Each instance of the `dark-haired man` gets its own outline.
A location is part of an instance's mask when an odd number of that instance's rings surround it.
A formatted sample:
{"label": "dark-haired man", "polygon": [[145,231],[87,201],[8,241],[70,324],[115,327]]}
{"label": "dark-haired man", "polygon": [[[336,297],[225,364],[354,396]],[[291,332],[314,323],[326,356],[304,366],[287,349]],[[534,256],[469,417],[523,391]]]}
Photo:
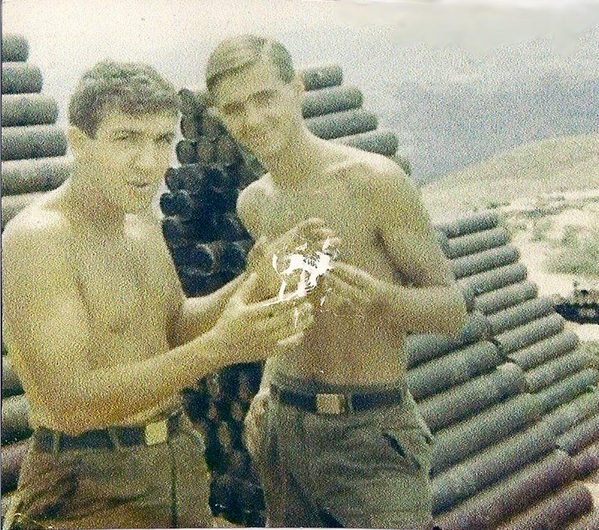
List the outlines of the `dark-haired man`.
{"label": "dark-haired man", "polygon": [[[185,299],[157,221],[151,214],[151,201],[168,166],[178,117],[178,102],[174,87],[152,68],[146,65],[104,61],[94,66],[82,78],[70,101],[68,138],[74,155],[74,173],[66,183],[10,220],[2,236],[3,308],[3,337],[30,404],[30,423],[35,427],[30,448],[23,465],[12,511],[6,518],[6,525],[70,528],[152,528],[212,526],[208,500],[209,483],[201,438],[180,411],[179,391],[195,384],[198,378],[229,364],[258,360],[299,340],[311,319],[310,304],[284,303],[275,310],[263,301],[254,301],[255,276],[244,275],[208,297]],[[320,224],[304,225],[297,233],[320,236]]]}
{"label": "dark-haired man", "polygon": [[340,258],[325,275],[325,287],[314,291],[315,322],[294,352],[268,359],[262,385],[246,420],[247,443],[262,473],[270,526],[426,528],[431,525],[431,494],[429,476],[432,438],[406,387],[407,358],[404,343],[407,332],[457,332],[465,319],[465,305],[451,275],[417,191],[397,165],[385,157],[321,140],[308,131],[302,118],[303,84],[293,69],[288,51],[278,42],[249,34],[224,40],[211,54],[206,71],[206,85],[223,121],[234,138],[257,157],[269,173],[245,189],[238,201],[238,214],[254,237],[274,238],[298,222],[318,215],[341,238]]}

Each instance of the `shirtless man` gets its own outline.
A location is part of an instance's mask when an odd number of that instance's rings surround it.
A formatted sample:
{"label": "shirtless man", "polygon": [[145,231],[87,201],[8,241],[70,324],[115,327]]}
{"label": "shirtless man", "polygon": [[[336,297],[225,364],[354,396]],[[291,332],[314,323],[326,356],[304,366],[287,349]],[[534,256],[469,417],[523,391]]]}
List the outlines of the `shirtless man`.
{"label": "shirtless man", "polygon": [[463,297],[456,286],[415,187],[398,166],[387,158],[319,139],[305,128],[301,111],[303,84],[294,72],[288,52],[279,42],[248,35],[225,40],[211,53],[206,71],[206,85],[226,127],[235,139],[257,157],[269,172],[245,189],[238,201],[238,214],[254,237],[274,238],[302,219],[319,216],[341,239],[339,259],[325,276],[326,284],[315,290],[315,322],[294,352],[268,359],[263,381],[246,420],[247,443],[258,464],[265,491],[269,526],[424,528],[431,526],[431,494],[429,476],[432,439],[406,387],[407,358],[404,343],[407,332],[455,333],[463,326],[466,312]]}
{"label": "shirtless man", "polygon": [[[176,90],[150,66],[106,61],[98,64],[84,75],[70,102],[68,135],[75,162],[74,174],[65,184],[16,216],[5,228],[2,239],[3,305],[3,336],[30,403],[30,423],[35,427],[30,450],[23,465],[12,514],[6,516],[7,527],[18,518],[22,527],[38,524],[63,528],[152,528],[212,526],[208,500],[209,481],[202,440],[182,414],[178,391],[194,385],[198,378],[232,363],[256,361],[299,341],[311,318],[309,304],[286,303],[274,309],[263,301],[253,302],[256,275],[245,275],[208,297],[185,299],[157,220],[151,213],[151,201],[170,162],[178,115]],[[301,234],[320,234],[318,224]]]}

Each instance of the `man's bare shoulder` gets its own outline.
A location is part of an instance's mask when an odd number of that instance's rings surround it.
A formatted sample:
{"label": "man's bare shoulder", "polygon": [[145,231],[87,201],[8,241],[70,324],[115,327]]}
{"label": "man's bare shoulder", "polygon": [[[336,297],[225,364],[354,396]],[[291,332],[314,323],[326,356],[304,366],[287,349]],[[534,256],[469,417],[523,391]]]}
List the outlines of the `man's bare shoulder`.
{"label": "man's bare shoulder", "polygon": [[239,196],[239,202],[252,202],[267,197],[273,193],[274,189],[274,184],[269,174],[266,174],[261,177],[243,189]]}
{"label": "man's bare shoulder", "polygon": [[338,165],[338,170],[353,189],[361,194],[378,193],[385,190],[410,194],[417,190],[413,182],[399,165],[385,156],[348,147],[346,152],[348,156]]}
{"label": "man's bare shoulder", "polygon": [[265,206],[274,192],[274,184],[269,174],[266,174],[246,187],[240,194],[237,203],[237,212],[244,225],[254,236],[259,233],[261,224],[260,220],[264,212]]}
{"label": "man's bare shoulder", "polygon": [[171,261],[170,254],[161,227],[160,220],[151,214],[128,214],[126,218],[126,233],[129,241],[135,250],[135,255],[141,256],[145,261],[144,265],[157,266],[161,268]]}
{"label": "man's bare shoulder", "polygon": [[68,222],[62,212],[49,206],[46,202],[37,202],[26,207],[7,223],[2,235],[3,251],[17,251],[22,248],[28,251],[44,248],[57,248],[64,242],[70,230]]}
{"label": "man's bare shoulder", "polygon": [[54,292],[66,286],[73,277],[70,257],[71,249],[70,225],[61,212],[46,207],[42,204],[35,204],[21,212],[8,223],[2,235],[2,271],[4,279],[3,294],[12,300],[28,296],[33,293],[38,293],[47,286],[52,286],[49,292]]}

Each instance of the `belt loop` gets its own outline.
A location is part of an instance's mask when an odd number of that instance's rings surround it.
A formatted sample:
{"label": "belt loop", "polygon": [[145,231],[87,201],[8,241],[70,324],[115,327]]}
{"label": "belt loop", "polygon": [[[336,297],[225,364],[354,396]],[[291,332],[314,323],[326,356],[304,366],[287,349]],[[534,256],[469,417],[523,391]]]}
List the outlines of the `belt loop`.
{"label": "belt loop", "polygon": [[109,426],[106,430],[111,441],[115,449],[119,451],[123,451],[124,449],[120,442],[120,441],[116,433],[114,428]]}
{"label": "belt loop", "polygon": [[58,456],[60,449],[62,438],[62,433],[59,431],[54,431],[52,434],[52,453],[54,457]]}
{"label": "belt loop", "polygon": [[353,397],[353,393],[348,393],[346,396],[346,403],[347,412],[351,413],[355,412],[354,410]]}

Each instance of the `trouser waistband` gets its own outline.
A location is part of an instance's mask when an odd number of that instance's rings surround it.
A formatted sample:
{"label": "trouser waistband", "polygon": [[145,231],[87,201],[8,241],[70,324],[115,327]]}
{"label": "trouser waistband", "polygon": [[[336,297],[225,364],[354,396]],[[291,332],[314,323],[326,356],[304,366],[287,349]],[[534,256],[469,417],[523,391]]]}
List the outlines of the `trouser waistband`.
{"label": "trouser waistband", "polygon": [[397,405],[405,401],[407,394],[407,384],[396,384],[390,388],[385,388],[368,390],[362,387],[357,387],[355,392],[349,387],[344,387],[342,392],[306,392],[285,387],[273,382],[270,386],[272,396],[276,399],[285,404],[296,407],[309,412],[323,414],[344,414],[369,410],[375,408]]}
{"label": "trouser waistband", "polygon": [[62,432],[42,427],[35,430],[32,436],[34,447],[43,452],[56,452],[75,449],[114,449],[118,447],[130,447],[142,445],[148,446],[166,442],[180,431],[182,411],[178,410],[167,418],[140,426],[131,427],[127,426],[114,426],[103,429],[90,430],[76,436],[68,435]]}

